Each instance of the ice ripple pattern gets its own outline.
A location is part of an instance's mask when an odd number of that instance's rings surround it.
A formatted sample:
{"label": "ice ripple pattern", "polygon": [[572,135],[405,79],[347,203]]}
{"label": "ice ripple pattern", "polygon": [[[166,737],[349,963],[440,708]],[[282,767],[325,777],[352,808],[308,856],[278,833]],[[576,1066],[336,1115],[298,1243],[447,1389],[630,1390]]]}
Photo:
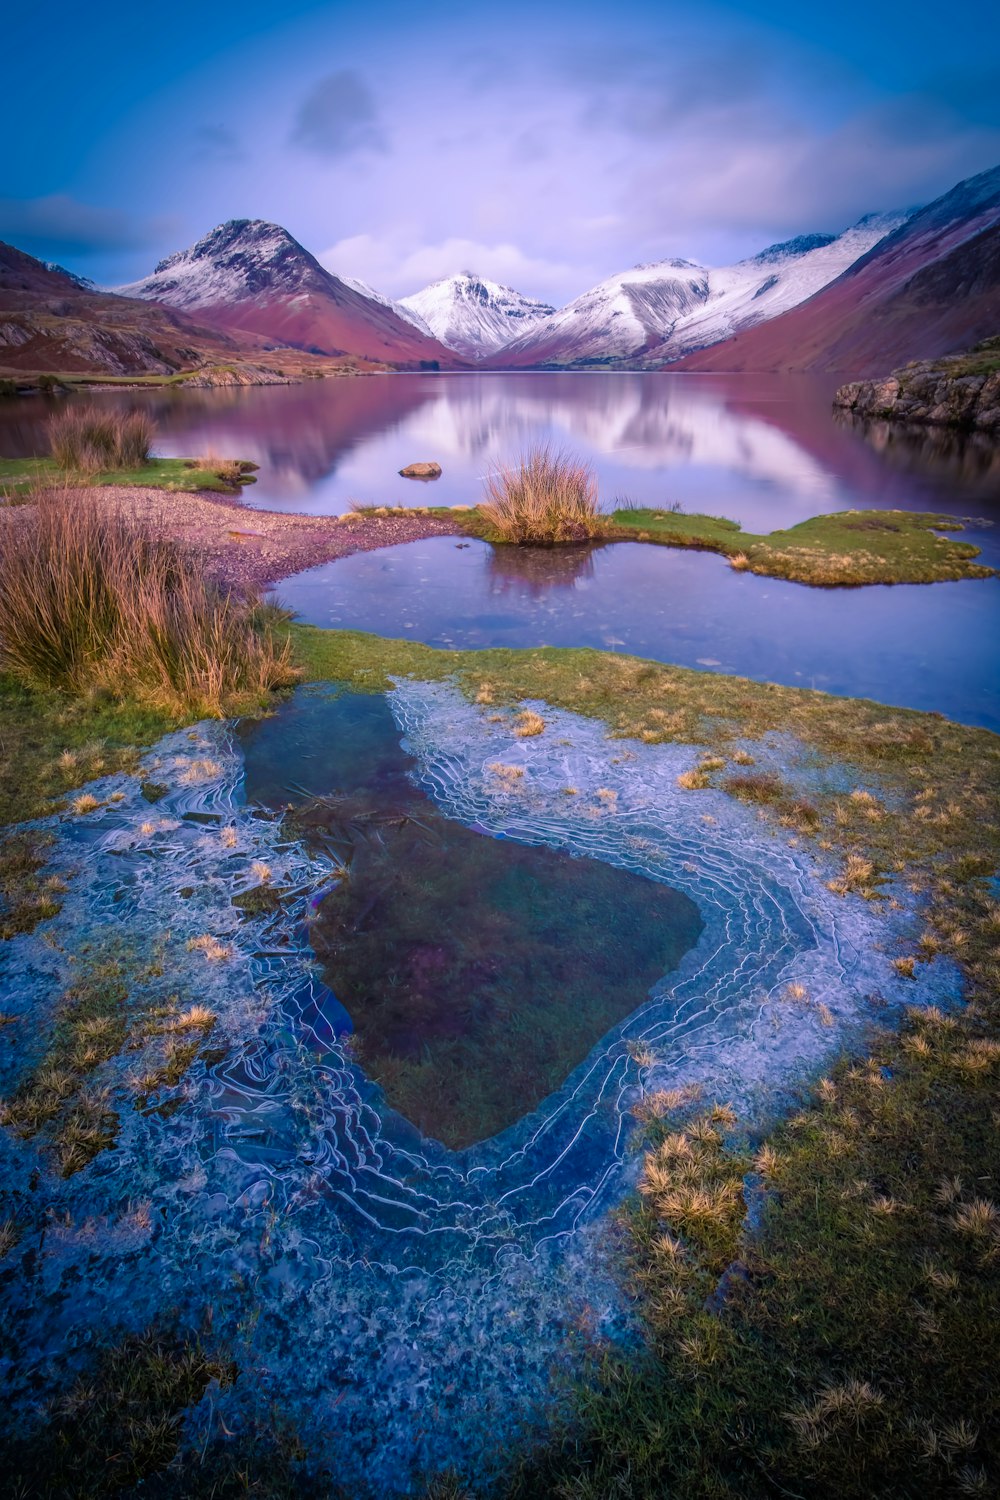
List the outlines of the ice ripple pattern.
{"label": "ice ripple pattern", "polygon": [[[829,871],[720,792],[683,792],[675,778],[696,759],[692,748],[609,741],[601,724],[541,706],[546,733],[524,741],[445,685],[403,682],[389,701],[416,764],[415,778],[445,814],[492,835],[560,848],[663,880],[696,900],[706,925],[695,949],[533,1114],[492,1140],[453,1154],[391,1112],[353,1057],[340,1006],[317,976],[308,943],[308,919],[333,872],[244,802],[241,755],[224,725],[169,737],[147,756],[140,775],[171,787],[151,810],[134,777],[110,777],[92,787],[102,806],[86,816],[52,819],[52,867],[77,867],[61,915],[7,946],[4,1010],[45,1020],[73,972],[73,955],[116,932],[161,947],[166,985],[213,1006],[225,1059],[190,1069],[183,1108],[166,1117],[121,1107],[119,1147],[63,1183],[33,1145],[0,1132],[0,1177],[19,1210],[31,1171],[41,1170],[49,1230],[27,1233],[14,1254],[23,1269],[0,1292],[18,1347],[39,1350],[36,1367],[63,1379],[101,1327],[142,1327],[168,1306],[193,1327],[212,1303],[217,1331],[242,1345],[242,1364],[259,1372],[211,1408],[235,1425],[277,1393],[312,1447],[358,1495],[406,1493],[415,1475],[453,1464],[473,1475],[489,1468],[488,1452],[544,1406],[575,1331],[626,1337],[628,1316],[608,1270],[604,1212],[623,1197],[638,1170],[631,1109],[644,1089],[694,1081],[758,1121],[778,1108],[876,1008],[955,996],[957,976],[943,962],[922,966],[919,984],[897,978],[886,956],[914,921],[903,892],[896,912],[828,892]],[[284,912],[244,922],[231,904],[253,860],[266,860],[287,895]],[[230,960],[210,965],[187,941],[207,931],[232,948]],[[791,980],[801,982],[834,1023],[782,1001]],[[30,1045],[0,1058],[0,1088],[7,1093],[31,1055]],[[28,1401],[34,1369],[8,1361],[13,1400]],[[131,1062],[119,1058],[102,1081],[121,1095]],[[520,777],[497,775],[496,764],[520,768]],[[149,1203],[148,1223],[133,1212],[136,1201]]]}

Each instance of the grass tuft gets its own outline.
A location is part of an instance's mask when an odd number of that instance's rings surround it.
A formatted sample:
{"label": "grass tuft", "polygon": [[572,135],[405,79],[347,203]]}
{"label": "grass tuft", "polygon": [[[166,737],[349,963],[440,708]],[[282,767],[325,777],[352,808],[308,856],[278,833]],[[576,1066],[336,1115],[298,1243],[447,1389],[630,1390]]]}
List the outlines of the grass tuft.
{"label": "grass tuft", "polygon": [[253,602],[212,589],[178,546],[151,525],[126,516],[113,504],[56,491],[39,493],[34,504],[10,530],[0,557],[0,664],[24,684],[85,694],[101,686],[168,712],[213,717],[251,703],[294,678],[287,644],[278,644],[269,626],[258,619]]}
{"label": "grass tuft", "polygon": [[596,477],[590,466],[565,454],[554,453],[545,447],[536,447],[514,464],[500,463],[485,479],[485,498],[479,508],[479,515],[486,524],[488,539],[499,542],[542,545],[582,541],[604,534],[608,523],[599,510]]}
{"label": "grass tuft", "polygon": [[102,410],[96,407],[70,407],[52,418],[48,425],[51,453],[56,462],[65,470],[90,473],[131,470],[140,467],[149,461],[154,428],[147,414],[141,411]]}

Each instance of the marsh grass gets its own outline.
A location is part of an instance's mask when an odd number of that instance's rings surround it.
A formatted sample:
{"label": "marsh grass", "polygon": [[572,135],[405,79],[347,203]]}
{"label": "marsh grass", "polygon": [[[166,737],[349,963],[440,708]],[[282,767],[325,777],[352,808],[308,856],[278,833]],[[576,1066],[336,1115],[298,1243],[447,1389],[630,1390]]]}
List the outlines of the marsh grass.
{"label": "marsh grass", "polygon": [[251,601],[213,589],[176,545],[153,525],[130,517],[100,498],[46,490],[10,530],[0,557],[0,665],[26,684],[82,694],[103,686],[169,713],[220,716],[242,703],[248,705],[294,679],[287,644],[279,644]]}
{"label": "marsh grass", "polygon": [[589,465],[566,454],[538,446],[513,463],[498,463],[484,481],[485,497],[477,511],[486,525],[488,538],[497,542],[542,545],[582,541],[605,534],[609,523],[599,510],[596,474]]}
{"label": "marsh grass", "polygon": [[[25,1139],[37,1138],[64,1178],[72,1175],[116,1142],[123,1091],[116,1098],[101,1079],[101,1068],[123,1052],[141,1053],[143,1071],[137,1081],[137,1107],[145,1108],[151,1095],[177,1086],[201,1050],[217,1018],[209,1008],[196,1002],[182,1009],[179,994],[155,1004],[148,985],[164,973],[156,950],[140,959],[127,946],[107,943],[100,950],[80,952],[77,979],[58,999],[41,1055],[8,1098],[0,1100],[0,1122]],[[15,1029],[25,1027],[24,1016],[11,1022]]]}
{"label": "marsh grass", "polygon": [[137,469],[149,461],[153,437],[153,425],[147,414],[141,411],[102,410],[95,406],[80,408],[72,406],[50,419],[48,432],[52,456],[62,469],[86,474],[91,473]]}
{"label": "marsh grass", "polygon": [[[728,1132],[706,1160],[743,1183],[748,1150],[762,1179],[754,1230],[740,1219],[735,1189],[716,1191],[711,1170],[691,1181],[643,1172],[646,1189],[628,1217],[629,1272],[648,1334],[645,1358],[614,1359],[599,1352],[573,1417],[510,1483],[516,1500],[562,1495],[580,1500],[734,1497],[757,1500],[784,1494],[819,1500],[918,1500],[932,1494],[990,1494],[1000,1490],[1000,1307],[1000,1107],[1000,906],[990,882],[1000,861],[1000,743],[995,735],[915,712],[581,650],[442,652],[411,643],[294,627],[298,650],[312,676],[344,678],[362,690],[382,690],[396,675],[454,679],[467,696],[504,706],[536,699],[602,720],[613,735],[713,747],[741,766],[733,750],[778,731],[856,774],[858,795],[812,789],[807,803],[791,785],[773,801],[738,786],[779,836],[786,823],[839,861],[832,883],[839,895],[890,900],[896,880],[925,905],[920,962],[946,957],[962,966],[968,1003],[953,1015],[914,1010],[899,1035],[875,1033],[864,1063],[844,1062],[818,1085],[813,1103],[764,1141],[743,1144]],[[635,1117],[662,1130],[647,1142],[652,1160],[667,1134],[687,1133],[684,1099],[678,1092],[642,1096]],[[832,1025],[830,1009],[789,985],[787,999]],[[886,979],[897,983],[897,971],[891,952],[885,954]],[[721,775],[695,768],[696,786]]]}
{"label": "marsh grass", "polygon": [[37,830],[26,830],[7,834],[0,843],[0,941],[6,941],[22,933],[31,932],[39,922],[55,916],[61,908],[60,896],[66,889],[60,876],[40,877],[46,862],[46,851],[54,842],[52,836]]}
{"label": "marsh grass", "polygon": [[236,1433],[217,1417],[202,1441],[185,1443],[185,1418],[214,1386],[224,1392],[242,1377],[239,1365],[212,1334],[212,1309],[209,1305],[200,1333],[186,1332],[173,1322],[117,1336],[88,1362],[72,1386],[49,1403],[42,1419],[14,1422],[0,1417],[0,1463],[10,1499],[95,1500],[99,1497],[142,1494],[168,1500],[330,1500],[344,1493],[328,1473],[317,1474],[302,1466],[306,1453],[292,1425],[277,1406],[242,1421]]}

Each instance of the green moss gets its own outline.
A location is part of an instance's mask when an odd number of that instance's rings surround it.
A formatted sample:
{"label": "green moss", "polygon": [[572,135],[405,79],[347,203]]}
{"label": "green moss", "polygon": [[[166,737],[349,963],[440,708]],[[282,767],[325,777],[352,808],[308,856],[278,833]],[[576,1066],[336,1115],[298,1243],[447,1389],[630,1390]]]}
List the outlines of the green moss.
{"label": "green moss", "polygon": [[201,466],[198,461],[179,458],[154,458],[140,468],[85,475],[72,474],[62,469],[50,458],[4,459],[0,460],[0,494],[15,501],[39,486],[56,486],[65,484],[107,486],[143,486],[172,491],[207,490],[230,494],[239,484],[252,482],[250,472],[254,465],[235,460],[215,466]]}
{"label": "green moss", "polygon": [[247,918],[279,911],[282,905],[278,892],[269,884],[263,883],[238,894],[232,898],[232,905],[238,908]]}
{"label": "green moss", "polygon": [[961,531],[961,524],[946,515],[900,511],[848,511],[813,517],[791,528],[761,535],[744,532],[738,524],[723,518],[650,509],[618,510],[613,517],[619,533],[629,533],[639,539],[665,545],[716,551],[732,560],[741,570],[818,586],[854,586],[874,584],[920,583],[995,576],[996,570],[971,562],[981,550],[971,544],[935,535],[936,531]]}
{"label": "green moss", "polygon": [[29,688],[0,672],[0,715],[3,725],[0,749],[0,819],[11,824],[47,814],[68,791],[99,775],[136,768],[139,749],[154,742],[177,723],[161,712],[114,700],[108,693],[79,698],[60,692]]}

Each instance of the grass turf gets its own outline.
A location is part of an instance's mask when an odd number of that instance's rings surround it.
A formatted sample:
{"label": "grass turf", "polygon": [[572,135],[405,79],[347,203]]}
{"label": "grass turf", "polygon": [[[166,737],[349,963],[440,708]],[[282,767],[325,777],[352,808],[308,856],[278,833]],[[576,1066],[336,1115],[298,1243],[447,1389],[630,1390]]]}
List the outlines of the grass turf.
{"label": "grass turf", "polygon": [[154,458],[140,468],[81,475],[64,470],[51,458],[0,459],[0,494],[11,501],[24,497],[36,488],[62,485],[143,486],[172,491],[206,490],[232,494],[240,484],[253,482],[249,471],[254,465],[240,463],[240,477],[234,480],[220,473],[220,466],[182,458]]}
{"label": "grass turf", "polygon": [[946,515],[900,511],[848,511],[813,517],[789,529],[761,535],[744,532],[736,522],[716,517],[650,509],[618,510],[613,517],[617,533],[627,533],[642,541],[720,552],[739,570],[820,586],[856,586],[872,584],[924,583],[995,576],[996,570],[972,562],[981,550],[972,544],[941,536],[937,532],[963,530],[961,523]]}

